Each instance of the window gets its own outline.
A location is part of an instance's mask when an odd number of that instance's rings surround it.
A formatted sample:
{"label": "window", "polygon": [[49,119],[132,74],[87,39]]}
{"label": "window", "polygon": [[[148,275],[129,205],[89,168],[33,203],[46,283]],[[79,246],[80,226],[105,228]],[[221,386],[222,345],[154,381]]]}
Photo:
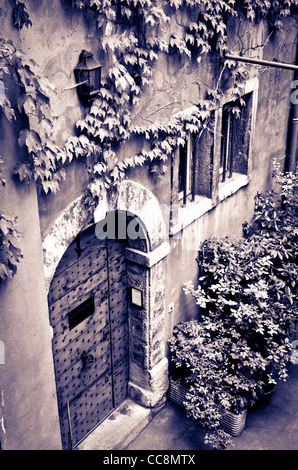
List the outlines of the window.
{"label": "window", "polygon": [[183,199],[183,202],[185,205],[187,196],[193,194],[193,166],[194,160],[193,156],[194,146],[194,136],[189,132],[185,144],[180,146],[179,151],[179,167],[178,182],[179,200]]}
{"label": "window", "polygon": [[173,155],[171,171],[171,201],[170,224],[170,235],[176,234],[206,212],[211,209],[212,181],[212,170],[214,139],[214,112],[209,121],[208,128],[198,127],[198,131],[189,132],[186,139],[185,144],[179,147],[177,152]]}
{"label": "window", "polygon": [[198,130],[198,132],[189,132],[185,144],[179,147],[178,189],[178,199],[183,201],[183,206],[188,201],[194,201],[200,197],[212,198],[212,178],[214,135],[214,126],[215,114],[212,111],[206,128]]}
{"label": "window", "polygon": [[220,156],[220,173],[222,176],[222,181],[224,182],[226,178],[226,175],[231,176],[231,141],[230,137],[232,133],[231,125],[231,110],[226,105],[223,110],[222,129],[221,153]]}
{"label": "window", "polygon": [[248,171],[248,160],[250,141],[252,110],[252,93],[248,93],[241,98],[241,101],[231,102],[224,105],[222,112],[221,135],[220,163],[219,167],[220,177],[220,182],[224,182],[236,174],[247,175]]}
{"label": "window", "polygon": [[[171,195],[170,234],[175,236],[183,229],[212,209],[220,202],[234,194],[249,183],[251,177],[253,140],[257,109],[259,83],[257,78],[252,78],[245,83],[242,96],[238,103],[233,100],[234,94],[232,89],[227,90],[222,97],[221,105],[214,107],[204,124],[189,134],[184,145],[172,156],[171,175]],[[176,114],[180,116],[189,116],[198,109],[194,106]]]}

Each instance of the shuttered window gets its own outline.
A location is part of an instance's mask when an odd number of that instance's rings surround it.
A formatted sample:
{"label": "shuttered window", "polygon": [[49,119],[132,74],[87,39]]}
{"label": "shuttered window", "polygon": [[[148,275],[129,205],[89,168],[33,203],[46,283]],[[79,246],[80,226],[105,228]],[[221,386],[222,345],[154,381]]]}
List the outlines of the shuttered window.
{"label": "shuttered window", "polygon": [[251,123],[252,113],[252,93],[248,93],[241,98],[241,100],[232,103],[228,103],[223,107],[221,129],[220,173],[220,181],[223,182],[230,178],[236,173],[247,175],[248,169],[248,160],[250,140]]}

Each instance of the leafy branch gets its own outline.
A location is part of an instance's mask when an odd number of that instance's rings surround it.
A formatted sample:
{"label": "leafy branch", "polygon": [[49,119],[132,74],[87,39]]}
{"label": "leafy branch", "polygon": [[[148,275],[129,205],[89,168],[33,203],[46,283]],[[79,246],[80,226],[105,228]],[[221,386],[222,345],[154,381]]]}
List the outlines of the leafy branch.
{"label": "leafy branch", "polygon": [[[258,16],[279,18],[290,14],[295,2],[291,0],[270,2],[262,2],[254,0],[240,2],[216,0],[174,0],[169,2],[149,0],[72,0],[72,6],[82,11],[92,9],[96,14],[96,22],[103,50],[110,65],[107,75],[103,81],[99,96],[94,102],[86,116],[77,123],[77,136],[70,137],[62,150],[56,146],[53,125],[56,117],[52,114],[50,106],[50,94],[55,92],[51,84],[38,74],[36,64],[14,49],[12,42],[0,40],[0,67],[4,73],[11,74],[21,90],[16,111],[12,108],[6,95],[0,104],[7,118],[11,120],[16,117],[16,112],[25,114],[28,119],[28,127],[21,132],[19,142],[28,151],[28,161],[19,163],[13,172],[23,181],[29,181],[33,178],[40,183],[45,192],[57,192],[60,183],[66,176],[65,167],[74,158],[95,154],[94,164],[100,163],[105,152],[112,152],[130,138],[136,132],[131,126],[131,111],[139,102],[142,92],[151,79],[152,68],[160,53],[170,54],[174,51],[188,60],[200,59],[202,55],[214,51],[221,53],[226,48],[228,32],[226,26],[228,16],[238,16],[240,9],[252,22]],[[235,99],[241,97],[241,86],[245,77],[245,67],[226,62],[223,66],[229,68],[235,83]],[[16,1],[14,5],[15,20],[18,27],[31,24],[24,4]],[[181,24],[182,31],[178,34],[171,32],[171,28],[164,28],[179,9],[183,12],[185,24]],[[114,169],[110,165],[117,160],[112,159],[106,167],[110,171],[120,175],[134,162],[140,164],[142,156],[139,155]],[[173,136],[169,125],[169,138],[158,148],[167,147]],[[218,101],[218,86],[209,95],[213,94],[214,102]],[[156,149],[158,144],[154,141],[151,151],[161,155]],[[92,181],[92,170],[89,166],[90,177]]]}
{"label": "leafy branch", "polygon": [[[228,38],[227,21],[229,17],[238,17],[244,14],[249,21],[256,22],[260,18],[266,18],[275,27],[280,27],[282,18],[290,15],[295,7],[295,0],[279,0],[262,2],[258,0],[169,0],[71,0],[72,7],[84,12],[88,9],[93,10],[102,49],[108,69],[99,93],[85,116],[76,123],[76,135],[70,136],[62,149],[55,144],[54,122],[56,118],[51,109],[51,98],[56,91],[52,84],[39,74],[37,64],[15,49],[11,41],[0,38],[0,106],[9,122],[22,117],[26,118],[26,126],[21,130],[18,143],[27,153],[27,160],[18,162],[13,172],[20,180],[28,183],[33,179],[41,186],[45,193],[57,191],[62,180],[66,178],[66,167],[75,158],[86,158],[90,181],[87,191],[92,204],[98,198],[102,187],[109,188],[123,178],[131,168],[147,165],[150,172],[164,174],[167,170],[166,162],[178,146],[185,142],[187,131],[202,130],[207,127],[212,110],[218,105],[221,94],[220,85],[224,70],[228,69],[234,82],[235,101],[239,99],[247,72],[245,67],[225,60],[214,87],[205,86],[205,98],[197,104],[192,117],[181,116],[172,118],[168,123],[152,123],[147,126],[132,126],[132,113],[139,102],[143,92],[150,83],[155,63],[161,54],[174,55],[187,62],[200,61],[201,57],[209,53],[220,54],[227,48]],[[148,149],[119,161],[117,155],[118,149],[134,135],[141,135],[148,143]],[[20,29],[24,26],[28,27],[32,24],[24,3],[12,0],[14,26]],[[19,92],[16,108],[12,106],[9,97],[9,85],[7,90],[1,86],[13,81]],[[173,31],[171,21],[180,11],[181,22],[179,32]],[[5,179],[0,175],[0,184],[5,185]]]}
{"label": "leafy branch", "polygon": [[5,94],[5,98],[0,104],[7,118],[12,121],[22,114],[27,117],[27,127],[20,132],[19,145],[26,148],[28,155],[28,161],[18,163],[13,172],[18,175],[20,180],[29,182],[32,177],[41,185],[45,192],[52,191],[57,191],[59,182],[65,177],[65,169],[61,167],[65,157],[63,153],[55,143],[55,137],[53,131],[53,124],[55,119],[50,106],[50,95],[56,91],[52,84],[44,77],[40,76],[37,70],[37,65],[34,61],[15,49],[11,41],[0,38],[0,70],[3,76],[9,76],[20,90],[17,101],[17,107],[13,108],[8,97],[9,91]]}
{"label": "leafy branch", "polygon": [[[222,53],[227,47],[228,32],[226,26],[228,17],[243,14],[251,21],[255,21],[252,17],[252,10],[256,19],[260,12],[264,17],[272,13],[272,8],[265,9],[260,2],[241,2],[213,0],[174,0],[170,2],[147,0],[125,0],[121,2],[96,0],[74,0],[71,5],[81,10],[92,8],[97,14],[97,25],[103,49],[112,62],[99,95],[86,117],[78,122],[77,129],[97,145],[100,167],[100,173],[95,171],[94,178],[102,177],[106,187],[122,178],[129,169],[135,166],[149,164],[149,169],[165,168],[164,163],[185,136],[185,123],[180,123],[174,131],[172,121],[167,125],[156,122],[143,127],[131,128],[131,109],[138,104],[143,89],[150,81],[153,66],[160,53],[180,55],[188,61],[195,59],[200,61],[202,55],[212,52]],[[214,90],[206,88],[206,105],[210,118],[210,101],[213,101],[213,108],[218,104],[221,93],[220,84],[224,69],[229,69],[234,85],[235,113],[240,102],[247,73],[246,66],[225,60]],[[141,135],[150,142],[150,149],[118,162],[114,150],[135,134]],[[184,13],[184,23],[180,23],[181,31],[175,33],[164,26],[170,23],[171,18],[179,10]],[[274,2],[274,15],[289,15],[294,2],[289,0],[289,9],[285,8],[284,2]],[[199,118],[200,123],[209,118],[205,114]],[[199,102],[198,108],[202,114],[203,107]],[[106,154],[113,155],[107,162]]]}
{"label": "leafy branch", "polygon": [[20,235],[16,228],[16,218],[12,218],[2,214],[0,214],[0,283],[9,278],[13,277],[17,270],[17,264],[22,257],[21,251],[16,245],[17,240],[19,239]]}

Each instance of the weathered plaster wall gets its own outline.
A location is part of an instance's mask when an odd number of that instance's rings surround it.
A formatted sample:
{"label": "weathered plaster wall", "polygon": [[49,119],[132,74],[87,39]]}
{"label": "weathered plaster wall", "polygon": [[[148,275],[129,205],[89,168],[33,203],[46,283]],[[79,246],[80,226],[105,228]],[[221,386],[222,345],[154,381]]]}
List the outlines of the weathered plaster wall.
{"label": "weathered plaster wall", "polygon": [[[75,86],[74,69],[78,62],[79,55],[83,49],[92,50],[95,55],[99,48],[97,43],[95,27],[92,21],[93,13],[90,12],[84,16],[71,7],[71,3],[66,0],[27,0],[26,5],[33,26],[23,27],[20,31],[12,25],[12,9],[9,0],[2,0],[0,8],[1,36],[12,40],[15,47],[24,52],[29,59],[33,59],[38,64],[38,73],[48,79],[55,87],[55,92],[51,92],[51,106],[56,119],[54,123],[54,127],[56,134],[56,143],[62,147],[70,136],[74,134],[74,126],[77,120],[81,118],[83,110],[79,103]],[[72,202],[75,198],[81,195],[88,182],[85,163],[77,161],[68,168],[67,184],[62,185],[59,195],[54,198],[51,194],[46,197],[41,196],[39,204],[41,217],[41,227],[42,233],[47,232],[66,206]]]}
{"label": "weathered plaster wall", "polygon": [[[100,46],[94,24],[92,10],[84,15],[71,8],[68,1],[28,0],[26,4],[33,25],[28,28],[24,27],[20,31],[12,27],[10,0],[3,0],[3,6],[0,11],[3,35],[8,37],[30,57],[36,61],[41,75],[45,75],[56,87],[56,92],[52,98],[52,109],[58,117],[55,126],[57,133],[57,143],[63,145],[69,136],[73,134],[75,121],[82,117],[83,111],[77,97],[73,71],[82,48],[91,49],[100,60]],[[179,59],[173,54],[168,56],[160,55],[153,72],[152,81],[147,87],[138,106],[133,110],[133,123],[138,124],[147,124],[156,120],[167,121],[173,114],[194,104],[203,97],[205,85],[215,86],[218,72],[212,59],[202,59],[201,63],[188,64]],[[287,113],[289,91],[285,90],[289,85],[288,79],[290,72],[273,69],[265,71],[261,69],[260,93],[267,101],[258,117],[258,133],[256,139],[265,136],[267,144],[259,148],[259,157],[258,170],[260,178],[267,173],[268,167],[267,154],[271,153],[279,156],[284,151],[282,147],[286,133],[286,124],[284,117]],[[88,181],[85,165],[81,162],[74,162],[68,169],[67,182],[63,183],[60,192],[55,196],[39,197],[42,235],[45,235],[66,206],[82,194]],[[258,48],[258,54],[264,58],[281,57],[283,61],[293,62],[294,55],[292,24],[289,19],[289,28],[284,32],[271,37],[265,48]],[[256,44],[265,44],[269,34],[267,27],[262,24],[257,28],[247,27],[246,23],[233,20],[229,26],[231,48],[242,35],[243,47],[255,48]],[[170,178],[166,178],[159,182],[154,175],[150,176],[146,175],[146,183],[155,194],[159,193],[162,203],[166,203],[167,186]],[[183,21],[183,12],[172,18],[170,26],[178,35]],[[134,152],[134,147],[127,146],[121,154],[127,156]],[[139,173],[135,172],[132,179],[144,178],[144,172]],[[279,97],[287,95],[286,104],[280,104]],[[105,75],[107,64],[103,63],[103,76]],[[259,186],[263,187],[268,181],[262,181]],[[246,54],[254,53],[254,48]],[[284,122],[280,125],[281,115]],[[260,161],[263,162],[260,172]]]}
{"label": "weathered plaster wall", "polygon": [[[24,258],[20,264],[17,276],[1,288],[0,305],[1,312],[0,339],[5,336],[5,365],[1,365],[1,390],[0,421],[4,448],[27,449],[59,448],[60,440],[52,361],[46,292],[43,285],[43,273],[41,241],[50,231],[55,221],[72,202],[81,196],[88,180],[84,163],[75,161],[68,170],[68,178],[57,195],[39,198],[39,219],[36,193],[34,185],[16,184],[10,179],[11,170],[20,157],[18,148],[8,126],[2,121],[0,141],[1,155],[9,162],[5,170],[8,188],[1,188],[1,209],[5,213],[19,215],[19,228],[23,235],[20,245]],[[199,243],[209,236],[241,235],[241,224],[252,216],[254,194],[270,186],[270,172],[273,155],[282,161],[285,151],[290,94],[291,72],[274,69],[261,69],[258,74],[260,80],[257,122],[252,159],[251,183],[235,195],[222,202],[214,209],[185,229],[179,238],[170,240],[171,250],[162,267],[167,276],[162,301],[165,306],[166,339],[170,337],[174,323],[192,318],[197,314],[194,302],[182,292],[181,284],[188,279],[196,282],[197,272],[196,257]],[[53,98],[53,109],[59,117],[56,124],[58,142],[62,145],[73,132],[74,123],[83,114],[74,89],[70,89],[74,84],[73,71],[82,49],[97,50],[98,46],[94,28],[90,26],[92,18],[84,17],[69,8],[67,1],[28,0],[26,4],[33,26],[19,31],[11,27],[9,0],[3,0],[0,12],[1,25],[5,35],[39,64],[40,71],[56,85],[57,93]],[[213,72],[205,61],[193,68],[177,61],[174,55],[168,58],[161,57],[153,74],[153,82],[147,89],[134,114],[134,122],[140,124],[157,119],[167,120],[176,112],[188,107],[199,99],[203,82],[212,84]],[[276,56],[286,62],[295,62],[294,34],[290,28],[279,37],[275,37],[265,48],[264,58],[271,59]],[[130,176],[134,181],[140,181],[157,197],[160,204],[166,204],[170,199],[170,173],[160,180],[143,170],[133,170]],[[151,333],[151,342],[158,344],[161,340],[158,333],[161,303],[157,297],[152,304],[156,309],[154,327]],[[162,362],[161,357],[153,358],[151,373],[156,365]],[[134,147],[127,147],[122,156],[129,156]],[[174,311],[168,315],[168,305],[174,301]],[[148,225],[154,218],[154,212],[147,215]],[[165,376],[163,370],[156,372],[156,377]],[[249,45],[255,45],[250,36]],[[261,39],[267,38],[262,32]]]}
{"label": "weathered plaster wall", "polygon": [[[182,292],[181,283],[189,279],[196,282],[197,274],[197,264],[195,260],[199,243],[209,236],[242,235],[242,223],[252,217],[254,205],[254,197],[257,192],[270,188],[272,163],[274,157],[283,162],[285,154],[290,94],[290,86],[293,76],[293,72],[271,68],[255,68],[251,66],[251,75],[259,78],[258,106],[255,133],[253,140],[251,168],[251,180],[248,186],[238,191],[237,194],[227,199],[192,225],[184,230],[179,240],[171,240],[171,252],[167,260],[166,311],[166,323],[167,337],[171,335],[172,327],[177,321],[196,316],[196,308],[192,300]],[[165,121],[177,112],[194,104],[202,95],[203,83],[215,83],[214,69],[208,60],[203,60],[200,65],[189,66],[177,61],[174,55],[169,57],[160,57],[154,71],[151,84],[147,87],[140,103],[134,111],[134,124],[144,124],[156,120]],[[261,24],[257,32],[252,28],[248,28],[244,25],[234,24],[231,29],[239,28],[247,47],[255,48],[256,44],[266,45],[266,47],[258,49],[259,56],[269,60],[276,57],[285,62],[295,62],[295,29],[290,18],[288,28],[283,32],[277,33],[267,42],[270,33],[265,25]],[[81,194],[87,180],[83,165],[75,163],[70,170],[70,179],[63,184],[58,195],[40,199],[40,207],[42,234],[46,233],[55,219],[67,204]],[[146,168],[136,169],[129,171],[129,178],[134,181],[139,181],[158,198],[160,204],[164,206],[165,223],[168,227],[168,212],[166,207],[170,205],[170,170],[161,178],[148,172]],[[119,158],[134,155],[142,149],[142,142],[138,140],[127,144],[119,154]],[[173,300],[175,305],[173,314],[167,315],[167,307]],[[251,49],[247,54],[253,54],[255,49]],[[231,47],[235,44],[231,35]],[[231,85],[227,79],[227,88]]]}
{"label": "weathered plaster wall", "polygon": [[91,17],[84,16],[71,7],[71,3],[66,0],[51,0],[27,0],[26,6],[32,25],[27,28],[24,26],[20,31],[12,25],[12,10],[9,0],[2,0],[0,13],[2,36],[12,40],[14,45],[37,63],[40,75],[46,77],[56,88],[56,92],[52,96],[51,103],[53,111],[57,116],[56,128],[57,132],[57,143],[62,145],[73,131],[73,125],[81,116],[81,110],[78,102],[75,84],[74,69],[78,62],[79,55],[84,48],[92,50],[96,53],[97,46],[92,45],[95,35],[95,27],[90,25]]}
{"label": "weathered plaster wall", "polygon": [[[242,236],[242,223],[251,219],[254,209],[254,198],[257,193],[272,188],[272,165],[274,157],[280,162],[282,170],[285,159],[291,88],[293,77],[293,71],[267,67],[251,68],[253,76],[257,76],[259,80],[258,101],[255,132],[253,138],[253,146],[251,158],[251,179],[249,184],[230,197],[224,200],[220,204],[177,235],[178,239],[171,239],[171,249],[167,261],[166,314],[166,329],[167,339],[171,336],[173,326],[180,321],[188,320],[197,316],[197,308],[193,299],[189,296],[185,296],[181,286],[184,281],[190,280],[197,285],[198,266],[195,260],[201,242],[212,236],[223,237],[227,235]],[[260,49],[260,57],[269,60],[277,56],[281,62],[295,63],[296,37],[294,22],[290,19],[284,31],[274,34],[264,50]],[[263,26],[259,31],[258,42],[263,45],[269,32]],[[248,45],[253,46],[256,41],[251,31],[247,40]],[[174,302],[174,309],[172,313],[168,314],[168,306]]]}
{"label": "weathered plaster wall", "polygon": [[0,435],[2,450],[25,450],[60,449],[60,438],[50,332],[48,313],[47,294],[44,285],[44,274],[38,208],[36,191],[34,185],[20,184],[12,180],[11,173],[13,167],[20,156],[11,127],[2,115],[0,119],[0,140],[1,154],[6,163],[4,173],[7,183],[5,188],[0,187],[0,211],[8,216],[18,216],[17,228],[23,236],[18,243],[24,257],[19,263],[17,275],[12,279],[0,285],[0,336],[5,348],[5,363],[0,365],[0,393],[1,397],[0,416]]}
{"label": "weathered plaster wall", "polygon": [[[166,314],[166,334],[169,339],[174,325],[180,321],[185,321],[197,317],[197,307],[194,301],[190,296],[186,296],[182,290],[181,283],[190,280],[197,286],[198,268],[196,260],[199,246],[205,239],[213,236],[221,238],[227,235],[236,236],[242,236],[242,223],[251,219],[254,209],[254,198],[257,193],[270,188],[272,184],[271,176],[272,172],[272,163],[274,158],[280,161],[282,168],[285,155],[287,126],[291,78],[291,72],[286,73],[271,69],[260,75],[259,101],[258,105],[256,129],[254,139],[254,148],[252,156],[251,182],[232,196],[224,200],[220,204],[177,235],[178,239],[171,240],[171,249],[167,261]],[[168,306],[174,301],[174,311],[168,314]],[[289,58],[289,62],[293,61],[293,57]]]}
{"label": "weathered plaster wall", "polygon": [[[187,321],[197,317],[198,310],[194,300],[190,295],[186,296],[182,288],[183,283],[190,280],[196,286],[198,282],[198,265],[196,260],[200,244],[205,240],[211,237],[242,236],[242,222],[251,218],[253,211],[254,200],[248,200],[248,189],[240,189],[237,194],[221,202],[218,206],[190,225],[170,239],[170,252],[167,259],[166,294],[166,338],[169,339],[172,333],[173,326],[181,321]],[[169,306],[174,303],[174,310],[169,313]]]}

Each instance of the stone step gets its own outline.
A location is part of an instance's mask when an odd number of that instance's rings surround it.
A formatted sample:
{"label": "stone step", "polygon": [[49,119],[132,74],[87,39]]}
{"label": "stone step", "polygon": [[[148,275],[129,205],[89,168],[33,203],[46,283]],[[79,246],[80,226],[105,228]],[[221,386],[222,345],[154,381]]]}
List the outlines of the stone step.
{"label": "stone step", "polygon": [[121,450],[126,448],[149,423],[153,417],[150,409],[140,406],[128,398],[117,408],[99,425],[76,447],[76,450]]}

